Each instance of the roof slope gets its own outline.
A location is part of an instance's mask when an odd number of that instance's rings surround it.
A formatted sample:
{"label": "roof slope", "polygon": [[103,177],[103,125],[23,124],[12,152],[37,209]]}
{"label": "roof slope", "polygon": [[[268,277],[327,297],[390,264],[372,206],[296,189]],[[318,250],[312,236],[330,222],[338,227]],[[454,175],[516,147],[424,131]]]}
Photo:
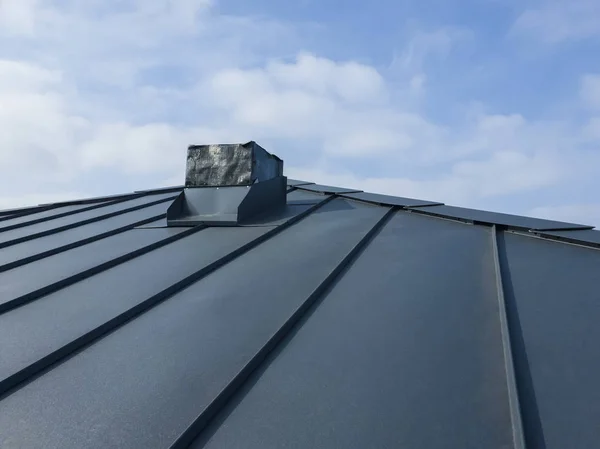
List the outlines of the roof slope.
{"label": "roof slope", "polygon": [[529,448],[552,449],[596,447],[600,439],[600,365],[596,343],[600,340],[600,295],[596,287],[600,264],[600,233],[589,226],[457,208],[438,203],[289,180],[287,208],[281,213],[259,217],[250,226],[167,228],[164,214],[181,187],[0,212],[0,448],[265,448],[276,447]]}

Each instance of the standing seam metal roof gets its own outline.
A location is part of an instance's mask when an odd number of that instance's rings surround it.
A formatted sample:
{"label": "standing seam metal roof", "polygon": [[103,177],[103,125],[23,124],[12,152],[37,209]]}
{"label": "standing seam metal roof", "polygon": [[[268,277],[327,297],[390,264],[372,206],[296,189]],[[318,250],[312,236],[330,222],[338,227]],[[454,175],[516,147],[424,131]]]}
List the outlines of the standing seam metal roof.
{"label": "standing seam metal roof", "polygon": [[600,439],[600,397],[598,356],[600,298],[595,285],[600,268],[599,233],[590,226],[458,208],[430,201],[381,195],[290,179],[286,210],[256,218],[251,224],[234,227],[166,227],[165,212],[182,187],[15,209],[0,216],[0,448],[253,448],[282,447],[529,448],[552,449],[596,447]]}

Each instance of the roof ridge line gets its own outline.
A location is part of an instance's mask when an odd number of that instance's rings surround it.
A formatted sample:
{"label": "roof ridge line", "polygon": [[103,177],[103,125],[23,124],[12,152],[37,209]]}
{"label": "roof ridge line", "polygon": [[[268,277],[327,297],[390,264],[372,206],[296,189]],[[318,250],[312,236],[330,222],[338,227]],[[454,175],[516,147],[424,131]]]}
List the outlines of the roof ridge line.
{"label": "roof ridge line", "polygon": [[411,206],[402,208],[402,210],[410,213],[414,213],[423,216],[427,216],[439,219],[444,220],[450,221],[463,224],[473,225],[478,224],[471,220],[457,217],[442,215],[443,214],[432,213],[428,211],[422,210],[428,206],[415,207]]}

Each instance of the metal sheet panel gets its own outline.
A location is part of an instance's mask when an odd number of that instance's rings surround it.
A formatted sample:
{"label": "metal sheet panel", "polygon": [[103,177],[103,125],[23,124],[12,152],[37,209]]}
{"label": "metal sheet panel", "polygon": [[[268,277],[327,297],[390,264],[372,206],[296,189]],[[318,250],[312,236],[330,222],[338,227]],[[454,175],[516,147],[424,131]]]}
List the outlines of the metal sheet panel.
{"label": "metal sheet panel", "polygon": [[600,439],[600,427],[597,420],[600,415],[600,359],[598,355],[598,343],[600,339],[600,297],[597,286],[600,269],[600,253],[597,249],[585,248],[505,232],[501,239],[500,252],[509,325],[512,335],[515,366],[528,447],[550,449],[585,449],[597,446]]}
{"label": "metal sheet panel", "polygon": [[38,238],[12,246],[0,249],[0,266],[9,263],[66,245],[126,226],[142,220],[151,217],[166,213],[169,202],[165,202],[159,204],[92,223],[74,228],[54,234]]}
{"label": "metal sheet panel", "polygon": [[28,206],[16,208],[8,209],[4,209],[0,212],[0,216],[4,219],[6,215],[20,215],[39,212],[40,211],[46,210],[51,206],[41,206],[37,205],[35,206]]}
{"label": "metal sheet panel", "polygon": [[557,239],[575,243],[591,244],[596,245],[600,245],[600,231],[596,230],[577,230],[575,231],[551,231],[543,232],[542,235]]}
{"label": "metal sheet panel", "polygon": [[[0,336],[0,381],[132,307],[266,232],[269,228],[210,228],[175,242],[21,307],[0,316],[0,335],[7,336],[4,340]],[[142,233],[147,231],[132,231]]]}
{"label": "metal sheet panel", "polygon": [[410,206],[414,207],[418,206],[435,205],[441,205],[442,203],[409,198],[400,197],[378,194],[363,192],[354,193],[342,194],[341,196],[348,198],[371,202],[385,205],[400,206]]}
{"label": "metal sheet panel", "polygon": [[541,230],[560,229],[591,228],[591,226],[562,222],[521,216],[457,207],[453,206],[441,205],[440,206],[422,207],[418,209],[421,212],[435,215],[445,217],[473,222],[502,225],[523,229],[534,229]]}
{"label": "metal sheet panel", "polygon": [[[66,449],[87,447],[151,449],[168,447],[301,303],[384,214],[386,209],[361,205],[345,205],[343,199],[324,205],[321,213],[312,215],[269,240],[111,334],[4,399],[0,416],[0,444],[13,440],[32,449],[37,447]],[[84,297],[89,309],[80,319],[89,321],[104,310],[106,303],[113,304],[119,300],[106,293],[95,299],[80,294],[72,299],[74,305]],[[154,268],[137,264],[136,270],[145,276],[144,283],[153,283],[157,274]],[[146,287],[138,283],[133,290],[120,286],[125,301]],[[162,267],[178,274],[188,266],[174,266],[172,257]],[[13,337],[19,347],[26,347],[29,340],[23,331],[18,339]],[[265,228],[234,228],[232,236]],[[33,323],[34,317],[21,318],[17,321]],[[127,278],[114,278],[115,288]],[[216,245],[225,244],[227,239],[214,239]],[[42,301],[37,302],[16,311],[23,312]],[[80,323],[71,317],[69,329]],[[194,252],[188,244],[186,253]],[[39,334],[35,341],[43,340]],[[96,292],[96,288],[84,291]]]}
{"label": "metal sheet panel", "polygon": [[299,186],[298,189],[311,191],[330,194],[337,193],[335,194],[346,193],[361,192],[361,190],[357,189],[346,188],[330,186],[318,184],[307,185]]}
{"label": "metal sheet panel", "polygon": [[343,448],[510,448],[512,439],[490,232],[484,228],[474,228],[431,218],[399,213],[386,226],[296,332],[275,351],[210,426],[192,448],[246,448],[287,447],[291,441],[294,447]]}
{"label": "metal sheet panel", "polygon": [[[168,223],[166,217],[165,217],[147,224],[142,225],[135,228],[136,229],[147,229],[164,228],[168,227]],[[176,229],[176,226],[172,228]]]}
{"label": "metal sheet panel", "polygon": [[310,192],[292,191],[287,194],[286,199],[287,203],[283,209],[279,209],[275,211],[268,211],[253,218],[245,225],[252,226],[261,226],[266,225],[270,226],[283,224],[290,219],[307,210],[311,207],[327,199],[324,195],[314,194]]}
{"label": "metal sheet panel", "polygon": [[[142,197],[92,210],[51,220],[12,230],[0,233],[0,243],[2,243],[58,228],[75,224],[107,214],[115,213],[126,209],[169,198],[174,197],[172,193],[157,195],[146,197]],[[164,209],[168,208],[168,203],[165,203]]]}
{"label": "metal sheet panel", "polygon": [[[283,224],[291,218],[305,211],[313,205],[317,204],[326,198],[322,195],[299,191],[293,191],[287,194],[287,204],[285,208],[272,212],[268,211],[255,217],[243,226],[261,226],[266,225],[271,226]],[[136,229],[147,229],[168,227],[167,219],[162,219],[139,227]]]}
{"label": "metal sheet panel", "polygon": [[299,190],[294,190],[287,194],[287,205],[310,204],[315,204],[323,200],[326,195],[318,193],[310,192]]}
{"label": "metal sheet panel", "polygon": [[283,224],[292,218],[308,210],[314,204],[293,204],[291,205],[285,205],[284,208],[273,212],[268,212],[259,215],[249,220],[241,226],[275,226]]}
{"label": "metal sheet panel", "polygon": [[89,203],[82,205],[73,205],[53,208],[39,212],[22,216],[18,216],[11,219],[0,221],[0,232],[2,232],[2,229],[11,226],[18,225],[32,221],[42,219],[46,219],[60,214],[72,212],[90,207]]}
{"label": "metal sheet panel", "polygon": [[172,229],[156,229],[145,232],[129,231],[101,240],[7,271],[0,274],[0,304],[42,288],[113,259],[182,232],[186,228],[176,228]]}

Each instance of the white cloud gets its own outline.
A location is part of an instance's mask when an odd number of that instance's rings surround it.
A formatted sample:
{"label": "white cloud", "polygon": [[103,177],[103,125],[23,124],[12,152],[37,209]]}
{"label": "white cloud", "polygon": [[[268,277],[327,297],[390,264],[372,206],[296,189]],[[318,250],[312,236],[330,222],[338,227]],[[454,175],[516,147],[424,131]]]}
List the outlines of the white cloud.
{"label": "white cloud", "polygon": [[450,165],[446,173],[440,173],[432,177],[381,177],[361,176],[346,170],[340,170],[330,166],[312,167],[291,170],[289,176],[295,179],[313,180],[320,183],[361,189],[367,191],[434,200],[459,205],[468,206],[496,196],[504,196],[550,186],[562,179],[565,174],[559,161],[539,156],[529,156],[515,152],[500,152],[486,155],[485,159],[461,161]]}
{"label": "white cloud", "polygon": [[[327,174],[328,183],[355,181],[354,186],[393,194],[425,197],[463,204],[476,199],[525,191],[551,185],[569,175],[558,152],[567,142],[555,124],[530,123],[520,115],[479,115],[471,126],[454,132],[429,121],[418,114],[405,112],[382,99],[381,105],[342,97],[336,83],[336,77],[345,76],[347,65],[302,54],[292,63],[271,62],[262,69],[234,69],[217,72],[191,93],[200,96],[219,120],[185,127],[158,121],[136,125],[123,121],[103,121],[91,120],[69,113],[69,102],[86,101],[78,96],[71,96],[60,73],[29,64],[6,62],[0,64],[0,79],[5,80],[2,101],[14,103],[2,120],[11,131],[3,136],[4,147],[15,149],[10,153],[3,153],[6,165],[35,167],[41,172],[49,165],[57,178],[68,179],[73,173],[106,168],[122,173],[155,174],[160,177],[175,179],[177,173],[183,173],[185,147],[191,142],[213,142],[252,139],[258,134],[270,139],[296,139],[301,152],[305,142],[316,142],[337,169],[327,170],[308,164],[309,180]],[[381,167],[397,165],[404,174],[443,163],[446,167],[433,179],[421,179],[417,176],[378,177],[350,175],[339,168],[348,157],[379,161]],[[353,69],[370,75],[355,77],[357,91],[377,91],[385,100],[387,88],[383,80],[372,68],[354,63]],[[318,67],[318,81],[306,72],[307,58]],[[21,88],[18,100],[11,96],[10,83]]]}
{"label": "white cloud", "polygon": [[403,47],[402,51],[394,57],[391,66],[392,69],[412,73],[421,73],[425,70],[425,66],[428,61],[432,59],[445,59],[454,48],[471,37],[471,32],[466,29],[455,27],[445,27],[430,31],[425,31],[417,30],[410,38],[407,45]]}
{"label": "white cloud", "polygon": [[600,37],[600,3],[596,0],[550,0],[541,2],[540,6],[527,9],[520,15],[513,27],[513,32],[528,35],[547,43],[556,43],[566,41],[575,41],[584,39]]}
{"label": "white cloud", "polygon": [[273,62],[267,65],[265,73],[273,82],[285,88],[291,88],[300,87],[312,93],[319,95],[333,95],[340,100],[353,104],[366,104],[377,103],[383,100],[386,95],[385,83],[381,75],[372,67],[352,61],[336,63],[328,59],[305,53],[299,53],[294,64],[286,64],[279,62]]}
{"label": "white cloud", "polygon": [[29,36],[33,35],[35,27],[35,12],[38,0],[0,0],[0,36],[5,35],[16,35]]}
{"label": "white cloud", "polygon": [[[407,69],[401,85],[390,82],[374,66],[350,60],[337,61],[304,51],[295,52],[294,33],[280,23],[220,15],[204,0],[156,0],[114,3],[71,0],[60,8],[51,2],[33,12],[35,42],[26,41],[24,56],[0,59],[0,129],[7,131],[0,134],[0,189],[21,189],[24,203],[34,199],[42,191],[53,197],[87,194],[79,183],[98,185],[103,180],[107,194],[126,190],[120,187],[140,179],[153,185],[182,183],[185,148],[191,143],[255,140],[272,143],[272,150],[285,159],[288,176],[391,194],[437,200],[467,206],[484,199],[518,194],[552,186],[573,177],[580,165],[593,166],[593,157],[573,158],[565,151],[592,142],[594,122],[582,129],[568,123],[536,122],[520,114],[476,113],[457,121],[453,128],[434,122],[414,103],[398,101],[398,91],[406,90],[427,96],[426,58],[446,56],[464,34],[450,29],[414,36],[402,62]],[[0,199],[2,205],[14,206],[17,196],[11,193]],[[286,51],[271,50],[275,44]]]}
{"label": "white cloud", "polygon": [[51,179],[55,174],[62,177],[70,171],[70,153],[73,148],[73,139],[87,124],[85,119],[69,114],[61,90],[61,73],[28,63],[12,61],[0,60],[0,127],[4,130],[0,134],[0,161],[8,174],[17,170],[27,170],[32,177],[42,175]]}
{"label": "white cloud", "polygon": [[582,77],[580,92],[581,99],[585,105],[591,108],[596,109],[600,109],[600,74],[587,74]]}

